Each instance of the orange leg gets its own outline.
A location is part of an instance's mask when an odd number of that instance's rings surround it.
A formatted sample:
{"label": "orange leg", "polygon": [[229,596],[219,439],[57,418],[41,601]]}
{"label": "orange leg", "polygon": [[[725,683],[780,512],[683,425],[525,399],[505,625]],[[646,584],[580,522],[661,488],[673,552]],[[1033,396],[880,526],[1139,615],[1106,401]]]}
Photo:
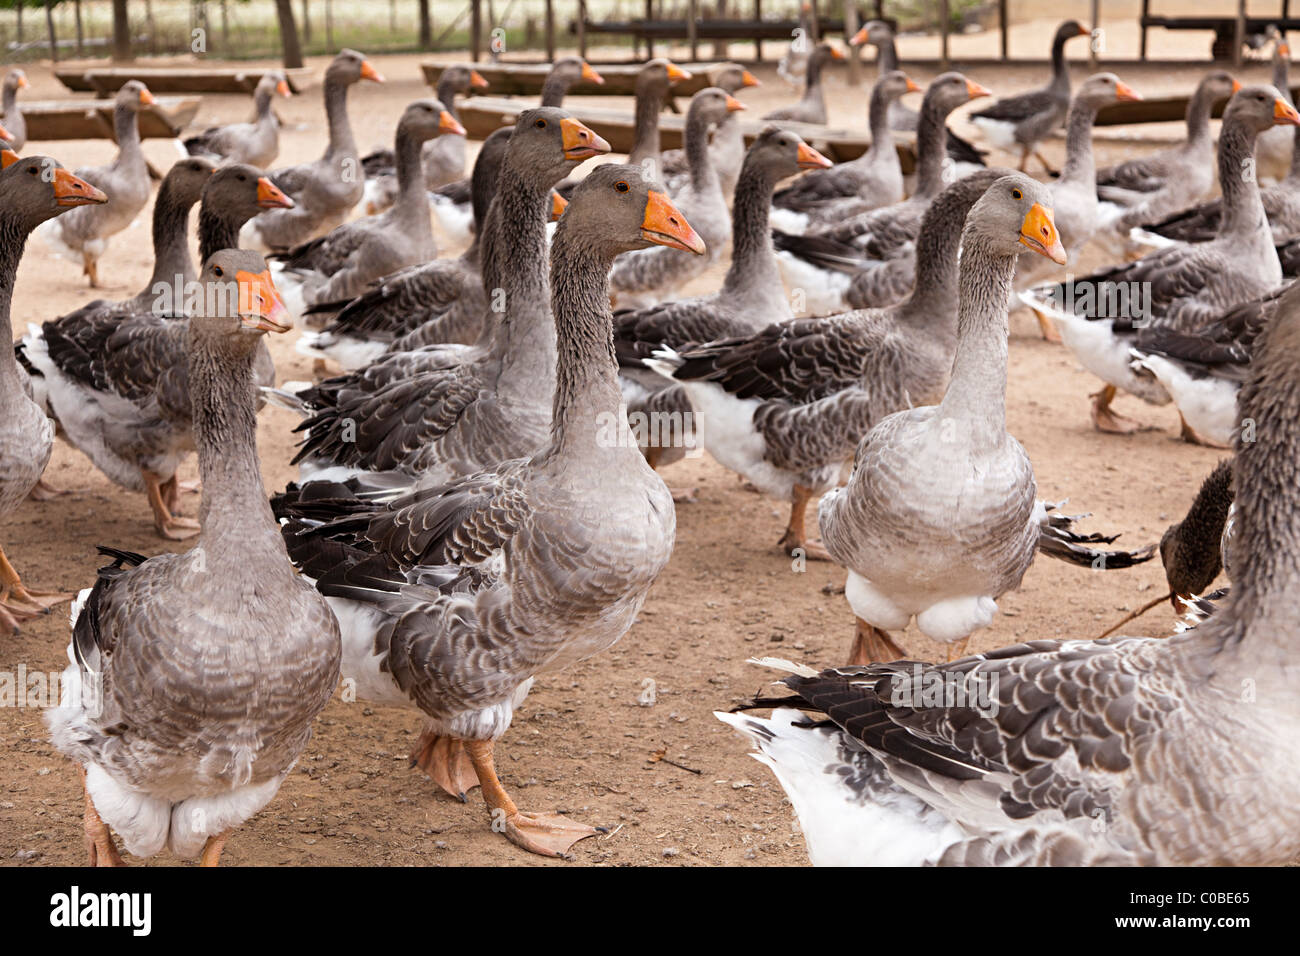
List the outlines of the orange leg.
{"label": "orange leg", "polygon": [[90,867],[120,867],[126,865],[119,854],[107,826],[98,815],[88,791],[85,787],[86,774],[84,768],[78,765],[78,771],[82,782],[85,799],[84,828]]}
{"label": "orange leg", "polygon": [[65,592],[30,590],[23,584],[18,573],[0,547],[0,621],[16,630],[18,621],[49,612],[49,608],[73,599],[74,595]]}
{"label": "orange leg", "polygon": [[410,756],[410,767],[419,766],[441,789],[462,802],[466,801],[468,792],[479,785],[478,776],[465,748],[465,742],[460,739],[438,735],[427,729],[421,734]]}
{"label": "orange leg", "polygon": [[167,499],[176,495],[176,480],[174,475],[165,482],[155,473],[142,469],[141,474],[145,484],[149,503],[154,515],[156,529],[163,537],[173,540],[183,540],[199,533],[200,525],[197,520],[174,515]]}
{"label": "orange leg", "polygon": [[211,837],[206,841],[200,857],[199,866],[204,867],[218,867],[222,852],[231,832],[229,829]]}
{"label": "orange leg", "polygon": [[533,813],[520,811],[509,797],[496,775],[493,759],[493,741],[468,740],[463,743],[477,773],[487,805],[491,812],[493,830],[504,834],[510,841],[527,850],[540,855],[569,858],[569,849],[578,841],[607,831],[603,828],[592,827],[571,821],[557,813]]}
{"label": "orange leg", "polygon": [[811,560],[832,561],[831,557],[819,540],[815,539],[809,540],[806,535],[805,524],[808,501],[814,496],[812,489],[796,484],[793,489],[791,499],[791,513],[787,528],[778,545],[789,555],[798,557],[795,553],[796,549],[801,550],[803,556]]}
{"label": "orange leg", "polygon": [[887,632],[868,623],[859,618],[855,618],[855,633],[848,663],[852,665],[864,665],[877,662],[889,662],[906,658],[908,653],[894,642]]}
{"label": "orange leg", "polygon": [[1119,414],[1112,410],[1110,406],[1118,390],[1112,385],[1108,385],[1091,396],[1092,400],[1091,418],[1097,430],[1108,433],[1121,434],[1130,434],[1141,430],[1141,424],[1135,420]]}

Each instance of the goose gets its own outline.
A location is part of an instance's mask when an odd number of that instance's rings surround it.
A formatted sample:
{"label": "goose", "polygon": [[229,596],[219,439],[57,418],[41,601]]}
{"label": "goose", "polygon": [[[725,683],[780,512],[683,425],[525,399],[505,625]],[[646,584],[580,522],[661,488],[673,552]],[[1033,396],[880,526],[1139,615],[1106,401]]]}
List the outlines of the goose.
{"label": "goose", "polygon": [[[474,240],[458,259],[440,259],[403,269],[373,282],[366,291],[348,301],[324,302],[309,309],[309,317],[317,308],[333,315],[332,321],[317,333],[307,332],[299,341],[299,350],[311,356],[331,359],[349,371],[361,369],[391,349],[403,350],[428,344],[457,343],[469,345],[477,341],[487,327],[488,304],[480,272],[482,227],[496,189],[496,182],[513,129],[507,126],[490,134],[479,151],[472,174],[475,224]],[[553,194],[553,219],[565,200]]]}
{"label": "goose", "polygon": [[1194,604],[1198,597],[1207,592],[1218,576],[1228,567],[1226,559],[1231,537],[1229,531],[1234,502],[1233,463],[1231,458],[1226,458],[1205,478],[1184,518],[1167,529],[1162,537],[1159,549],[1170,590],[1168,597],[1176,610],[1181,611]]}
{"label": "goose", "polygon": [[[1136,243],[1162,249],[1184,242],[1203,242],[1214,238],[1221,223],[1223,203],[1220,197],[1170,215],[1157,222],[1146,223],[1130,230],[1130,238]],[[1300,150],[1292,154],[1291,168],[1282,180],[1260,190],[1261,202],[1275,241],[1284,242],[1300,233]],[[1300,137],[1300,129],[1290,130],[1284,127],[1274,127],[1266,132],[1281,131],[1293,140]]]}
{"label": "goose", "polygon": [[777,73],[788,84],[795,87],[803,86],[806,81],[807,66],[810,56],[809,51],[819,38],[818,22],[811,2],[804,0],[800,3],[799,24],[792,41],[778,63]]}
{"label": "goose", "polygon": [[730,113],[745,109],[744,105],[720,88],[710,86],[694,95],[686,116],[685,139],[692,180],[673,198],[687,216],[700,223],[698,227],[707,247],[706,255],[700,256],[672,247],[657,246],[638,250],[622,257],[615,263],[610,283],[616,306],[634,308],[672,298],[679,288],[718,260],[730,234],[730,217],[717,173],[713,166],[708,147],[709,126],[719,123]]}
{"label": "goose", "polygon": [[[635,89],[634,124],[634,135],[632,148],[628,156],[628,163],[640,166],[650,159],[654,165],[646,168],[661,169],[662,161],[658,121],[672,84],[690,79],[693,74],[664,58],[655,58],[646,62],[638,73]],[[561,190],[561,194],[567,196],[568,190]]]}
{"label": "goose", "polygon": [[[406,107],[396,129],[396,148],[400,196],[387,212],[339,225],[326,234],[275,257],[277,283],[295,320],[302,317],[308,308],[318,303],[349,299],[365,290],[369,283],[396,270],[430,260],[436,253],[420,151],[427,141],[447,135],[463,137],[465,130],[437,99],[417,100]],[[322,326],[325,320],[319,314],[313,318]]]}
{"label": "goose", "polygon": [[361,370],[325,381],[294,396],[294,405],[306,418],[297,428],[306,434],[294,459],[302,478],[340,479],[368,471],[392,471],[447,480],[493,466],[506,459],[531,454],[546,439],[555,387],[555,329],[550,311],[545,262],[552,186],[586,159],[609,152],[609,144],[562,110],[539,108],[520,112],[510,139],[482,236],[481,269],[483,287],[493,321],[489,335],[475,346],[445,345],[389,354]]}
{"label": "goose", "polygon": [[230,833],[270,803],[310,740],[312,722],[328,702],[338,684],[341,654],[339,626],[325,600],[295,573],[267,503],[257,452],[253,393],[254,363],[265,332],[285,332],[287,319],[263,259],[257,253],[226,249],[206,260],[199,282],[213,293],[190,323],[186,357],[195,399],[195,435],[203,484],[202,533],[195,549],[151,557],[101,546],[100,553],[112,559],[75,603],[60,705],[45,712],[53,745],[77,765],[85,793],[85,833],[91,866],[123,865],[112,835],[115,831],[127,852],[145,859],[167,848],[181,858],[199,857],[202,866],[216,866]]}
{"label": "goose", "polygon": [[362,79],[382,83],[385,79],[362,54],[345,48],[335,56],[326,71],[324,81],[324,100],[329,132],[328,145],[324,154],[317,160],[272,171],[269,178],[295,202],[293,208],[272,210],[259,214],[245,226],[240,237],[239,246],[266,252],[290,250],[341,225],[361,198],[364,188],[364,178],[347,110],[347,97],[350,86]]}
{"label": "goose", "polygon": [[99,287],[97,265],[110,237],[128,227],[148,201],[151,186],[148,167],[141,148],[137,119],[140,110],[155,103],[155,99],[143,83],[132,79],[124,84],[116,95],[114,105],[114,137],[118,145],[118,155],[111,165],[78,169],[76,175],[102,191],[109,197],[106,203],[81,206],[66,215],[45,221],[38,233],[57,254],[80,264],[91,288]]}
{"label": "goose", "polygon": [[867,201],[877,207],[899,202],[904,198],[903,175],[889,124],[889,109],[904,93],[919,91],[919,87],[902,71],[892,71],[881,76],[872,89],[869,110],[871,147],[858,158],[826,170],[811,172],[776,192],[773,198],[773,216],[777,228],[787,233],[804,234],[811,220],[832,221],[837,217],[837,209],[845,198]]}
{"label": "goose", "polygon": [[827,111],[824,91],[821,84],[822,74],[826,64],[832,61],[845,59],[845,54],[827,42],[817,44],[808,56],[806,65],[804,90],[801,100],[795,105],[770,111],[762,119],[770,121],[792,121],[823,125],[827,123]]}
{"label": "goose", "polygon": [[[1257,141],[1256,156],[1257,165],[1256,169],[1258,177],[1282,180],[1293,167],[1293,137],[1290,131],[1280,127],[1263,132]],[[1266,31],[1266,37],[1273,42],[1271,83],[1281,94],[1283,98],[1295,105],[1290,92],[1289,74],[1290,50],[1284,34],[1276,25],[1269,25]]]}
{"label": "goose", "polygon": [[[939,404],[905,408],[878,420],[859,442],[848,484],[824,494],[818,509],[822,538],[829,556],[848,571],[845,594],[857,620],[852,662],[906,656],[886,632],[903,628],[914,618],[921,633],[949,645],[952,658],[961,656],[972,632],[991,623],[999,596],[1017,587],[1040,546],[1058,557],[1092,559],[1039,539],[1073,536],[1048,506],[1036,501],[1033,469],[1021,444],[1006,432],[1007,305],[1018,252],[1027,249],[1064,265],[1066,257],[1050,212],[1051,190],[1021,173],[995,181],[969,211],[961,238],[956,350],[946,390]],[[1150,558],[1154,548],[1137,555],[1109,554],[1101,566],[1113,567]]]}
{"label": "goose", "polygon": [[[15,158],[0,171],[0,332],[5,343],[13,340],[11,310],[18,267],[28,235],[41,223],[85,205],[106,202],[103,192],[72,174],[48,157]],[[11,514],[39,481],[51,455],[54,430],[52,424],[31,397],[32,386],[10,349],[0,349],[0,398],[6,411],[0,422],[0,515]],[[60,593],[27,588],[0,546],[0,625],[17,632],[20,623],[71,597]]]}
{"label": "goose", "polygon": [[174,163],[162,180],[155,200],[152,221],[154,268],[148,283],[134,296],[119,300],[96,299],[70,314],[84,316],[95,314],[122,315],[152,308],[157,298],[159,286],[183,285],[197,278],[190,254],[187,235],[190,210],[199,200],[215,169],[210,159],[193,156]]}
{"label": "goose", "polygon": [[[396,154],[393,150],[383,149],[372,152],[361,160],[366,174],[363,208],[368,216],[373,216],[390,208],[397,199],[400,189]],[[431,189],[462,180],[465,172],[465,137],[463,133],[441,136],[423,145],[422,159],[425,185]],[[466,94],[476,88],[486,88],[489,84],[477,71],[467,66],[454,65],[444,68],[436,87],[436,98],[451,118],[459,124],[459,116],[455,103],[455,96]]]}
{"label": "goose", "polygon": [[1031,154],[1037,158],[1043,169],[1050,173],[1055,172],[1038,149],[1039,143],[1059,127],[1065,119],[1070,103],[1070,85],[1069,70],[1064,50],[1066,43],[1072,38],[1092,35],[1090,31],[1074,20],[1067,20],[1058,27],[1051,47],[1052,77],[1048,85],[1042,88],[1001,99],[990,106],[971,114],[971,121],[991,143],[1007,151],[1020,151],[1019,171],[1025,171]]}
{"label": "goose", "polygon": [[1229,447],[1242,426],[1237,414],[1237,392],[1248,377],[1254,344],[1265,327],[1274,321],[1287,286],[1235,306],[1213,320],[1187,332],[1158,326],[1139,330],[1132,343],[1130,368],[1136,375],[1152,379],[1169,395],[1180,412],[1185,438],[1215,447]]}
{"label": "goose", "polygon": [[[22,341],[22,356],[32,366],[43,400],[67,441],[85,454],[114,484],[146,494],[159,535],[179,541],[198,533],[198,523],[176,513],[180,489],[177,468],[195,447],[194,410],[185,355],[189,316],[201,307],[202,286],[177,284],[175,275],[152,287],[147,303],[133,311],[81,310],[30,329]],[[199,220],[200,256],[204,261],[236,243],[241,225],[264,208],[281,208],[292,202],[253,166],[238,164],[219,167],[203,189]],[[274,380],[274,365],[263,341],[254,360],[259,384],[268,385]]]}
{"label": "goose", "polygon": [[[826,561],[831,556],[804,532],[807,501],[833,487],[864,433],[881,417],[917,403],[941,398],[952,364],[956,340],[958,225],[987,188],[1006,171],[985,169],[946,188],[926,212],[918,240],[919,253],[915,289],[907,301],[887,310],[865,310],[793,321],[787,305],[785,320],[762,325],[766,312],[750,313],[748,328],[733,319],[728,325],[684,322],[681,327],[635,329],[630,322],[616,324],[616,346],[623,361],[639,360],[670,380],[675,389],[641,403],[659,405],[682,394],[698,422],[695,438],[716,461],[746,478],[764,494],[790,502],[790,519],[778,546],[788,554]],[[629,408],[637,396],[628,394]]]}
{"label": "goose", "polygon": [[625,425],[612,352],[606,277],[616,254],[649,243],[666,243],[703,253],[703,243],[665,194],[643,178],[640,167],[609,164],[596,167],[576,188],[551,245],[550,288],[558,347],[553,417],[543,444],[529,457],[513,459],[444,485],[422,482],[404,494],[389,489],[374,496],[363,482],[314,482],[279,495],[274,503],[292,560],[330,602],[342,624],[345,676],[356,676],[359,694],[418,709],[429,719],[419,751],[434,780],[458,797],[479,783],[496,830],[525,850],[548,856],[566,856],[574,843],[602,831],[555,814],[519,811],[494,770],[494,750],[535,678],[609,648],[628,630],[672,551],[675,513],[667,488],[643,459]]}
{"label": "goose", "polygon": [[[708,147],[711,162],[718,176],[724,196],[731,203],[746,150],[745,136],[737,112],[729,112],[714,128]],[[685,149],[681,148],[662,152],[662,177],[670,195],[675,196],[690,184],[691,173],[690,166]],[[760,86],[760,82],[747,70],[735,64],[729,64],[715,73],[716,86],[733,96],[741,89]]]}
{"label": "goose", "polygon": [[[1064,246],[1070,252],[1066,268],[1072,269],[1082,248],[1088,243],[1098,226],[1098,205],[1092,144],[1093,123],[1100,107],[1116,102],[1139,101],[1143,98],[1112,73],[1100,73],[1089,77],[1080,85],[1072,99],[1066,122],[1065,163],[1061,176],[1050,184],[1053,200],[1054,219]],[[1013,289],[1018,292],[1039,284],[1056,268],[1047,257],[1022,257],[1018,263]],[[1044,339],[1059,342],[1059,336],[1046,316],[1036,313]],[[854,290],[850,289],[850,301],[854,299]]]}
{"label": "goose", "polygon": [[1214,104],[1238,92],[1242,85],[1225,71],[1212,71],[1204,76],[1189,99],[1185,115],[1187,138],[1178,145],[1101,169],[1097,174],[1100,224],[1098,235],[1116,256],[1123,254],[1132,257],[1138,250],[1129,236],[1133,227],[1156,221],[1187,208],[1210,192],[1214,181],[1215,143],[1209,125]]}
{"label": "goose", "polygon": [[1300,854],[1300,816],[1293,801],[1300,723],[1295,687],[1294,635],[1300,626],[1294,601],[1300,522],[1295,496],[1300,477],[1300,319],[1294,290],[1277,323],[1265,331],[1261,352],[1240,398],[1242,416],[1273,422],[1252,441],[1238,441],[1232,479],[1236,492],[1235,531],[1229,546],[1234,587],[1219,611],[1198,627],[1168,637],[1034,640],[937,666],[903,662],[817,672],[800,666],[782,682],[795,692],[769,717],[717,714],[748,738],[785,788],[801,824],[811,859],[815,864],[1285,866]]}
{"label": "goose", "polygon": [[[880,20],[870,20],[850,39],[850,46],[857,47],[869,43],[877,48],[877,60],[878,78],[900,69],[893,29],[887,22]],[[959,178],[969,174],[986,165],[984,155],[971,144],[950,130],[945,143],[947,154],[954,164],[954,174]],[[895,101],[890,105],[889,114],[890,128],[896,131],[914,132],[918,129],[919,113],[900,101]]]}
{"label": "goose", "polygon": [[[733,256],[721,289],[715,293],[636,310],[621,310],[614,315],[614,341],[625,402],[631,415],[653,415],[663,422],[689,422],[691,407],[681,390],[642,364],[658,348],[710,341],[719,337],[745,334],[793,315],[772,251],[768,217],[775,184],[803,170],[827,169],[831,163],[796,134],[773,125],[764,129],[747,152],[737,187],[733,227]],[[637,432],[652,467],[659,468],[684,456],[690,436],[684,427],[667,435],[667,442],[651,442],[646,428]]]}
{"label": "goose", "polygon": [[[787,285],[800,292],[810,314],[826,314],[845,311],[850,307],[845,295],[857,272],[878,267],[882,263],[911,255],[925,209],[949,180],[945,147],[946,134],[945,118],[954,108],[975,98],[990,95],[988,90],[957,72],[943,73],[930,84],[923,100],[917,138],[917,184],[911,198],[876,210],[869,200],[860,200],[862,211],[855,211],[853,200],[836,209],[838,217],[799,237],[776,231],[773,237]],[[909,283],[905,281],[884,304],[898,301],[906,293]]]}
{"label": "goose", "polygon": [[[471,240],[471,226],[477,227],[478,221],[473,218],[473,208],[470,180],[466,178],[440,187],[432,191],[430,195],[436,217],[442,230],[457,241],[466,242]],[[539,106],[560,108],[571,86],[581,80],[602,86],[605,80],[580,57],[573,56],[557,59],[544,82]]]}
{"label": "goose", "polygon": [[[1232,305],[1270,291],[1282,281],[1281,265],[1264,214],[1257,184],[1240,173],[1252,157],[1257,133],[1276,124],[1300,125],[1300,114],[1270,86],[1248,86],[1237,92],[1229,102],[1220,132],[1218,162],[1225,212],[1215,240],[1166,249],[1079,280],[1027,290],[1019,296],[1029,307],[1052,316],[1065,344],[1084,367],[1107,383],[1094,397],[1091,420],[1099,431],[1130,434],[1140,426],[1109,408],[1120,387],[1151,404],[1168,404],[1170,394],[1148,375],[1140,375],[1131,368],[1129,350],[1139,329],[1157,326],[1179,332],[1190,331]],[[1184,427],[1185,437],[1198,438]]]}
{"label": "goose", "polygon": [[198,135],[184,140],[182,145],[190,155],[206,157],[218,161],[242,163],[265,169],[275,161],[279,151],[279,122],[273,110],[273,97],[277,94],[288,99],[292,94],[284,72],[272,70],[264,73],[254,90],[254,121],[210,127]]}
{"label": "goose", "polygon": [[17,91],[29,87],[29,83],[23,70],[15,68],[8,71],[0,88],[0,122],[6,130],[5,136],[0,136],[0,144],[16,152],[20,152],[26,142],[26,123],[17,101]]}

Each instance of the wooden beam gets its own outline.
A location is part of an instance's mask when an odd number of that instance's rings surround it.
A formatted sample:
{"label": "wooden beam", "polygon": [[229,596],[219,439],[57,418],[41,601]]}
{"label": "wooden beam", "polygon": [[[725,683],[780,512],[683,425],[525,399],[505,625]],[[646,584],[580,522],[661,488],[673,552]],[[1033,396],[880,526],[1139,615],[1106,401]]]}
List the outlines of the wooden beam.
{"label": "wooden beam", "polygon": [[688,7],[687,14],[688,18],[687,27],[691,62],[698,62],[698,21],[699,17],[698,0],[688,0]]}
{"label": "wooden beam", "polygon": [[[761,63],[763,60],[762,46],[763,42],[762,38],[756,38],[754,42],[755,46],[755,56],[756,62]],[[762,20],[762,0],[754,0],[754,18],[757,22]]]}
{"label": "wooden beam", "polygon": [[[852,87],[859,87],[862,82],[861,46],[850,48],[848,52],[848,85]],[[856,34],[859,28],[857,0],[844,0],[844,20],[845,24],[844,35],[846,41]]]}
{"label": "wooden beam", "polygon": [[1149,8],[1150,0],[1142,0],[1140,43],[1139,59],[1144,62],[1147,60],[1147,29],[1146,20],[1149,15]]}
{"label": "wooden beam", "polygon": [[1009,42],[1009,23],[1008,0],[999,0],[999,39],[1000,57],[1004,60],[1008,58]]}
{"label": "wooden beam", "polygon": [[1246,0],[1238,0],[1238,6],[1234,34],[1234,46],[1232,59],[1234,67],[1240,69],[1242,62],[1242,50],[1245,34],[1246,10]]}
{"label": "wooden beam", "polygon": [[546,0],[545,19],[545,37],[547,56],[548,61],[553,63],[556,57],[556,45],[555,18],[553,0]]}
{"label": "wooden beam", "polygon": [[950,65],[949,46],[950,8],[949,0],[939,0],[939,10],[941,41],[941,53],[940,62],[943,70],[948,70]]}
{"label": "wooden beam", "polygon": [[482,49],[482,31],[481,0],[471,0],[470,49],[472,61],[476,63],[480,60]]}
{"label": "wooden beam", "polygon": [[587,8],[585,0],[578,0],[577,38],[579,50],[579,55],[585,59],[587,55],[586,24],[587,16]]}

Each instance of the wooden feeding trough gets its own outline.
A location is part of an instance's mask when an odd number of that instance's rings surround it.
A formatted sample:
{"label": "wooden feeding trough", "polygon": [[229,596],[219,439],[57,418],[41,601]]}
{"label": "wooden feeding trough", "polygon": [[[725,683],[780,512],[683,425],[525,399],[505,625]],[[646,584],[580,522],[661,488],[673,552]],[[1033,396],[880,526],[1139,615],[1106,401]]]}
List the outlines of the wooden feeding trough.
{"label": "wooden feeding trough", "polygon": [[[489,84],[485,92],[492,97],[509,96],[539,96],[545,80],[551,68],[548,64],[499,63],[495,64],[477,64],[473,67]],[[595,67],[605,82],[602,86],[582,80],[572,86],[568,92],[575,95],[634,95],[637,76],[642,68],[642,64],[620,64],[616,65],[599,65]],[[682,66],[691,73],[691,78],[673,83],[669,92],[674,96],[692,96],[699,91],[716,84],[716,78],[728,64],[724,63],[694,63]],[[435,87],[443,71],[454,63],[422,63],[421,70],[425,80],[431,87]]]}
{"label": "wooden feeding trough", "polygon": [[[98,100],[75,100],[31,101],[23,100],[20,105],[26,121],[29,141],[113,138],[113,102]],[[141,109],[137,116],[141,138],[175,138],[194,120],[202,100],[196,96],[158,97],[153,105]]]}
{"label": "wooden feeding trough", "polygon": [[[127,82],[134,79],[144,82],[154,94],[197,94],[204,93],[251,94],[264,74],[275,69],[271,67],[230,68],[186,67],[163,68],[155,67],[57,68],[54,75],[69,89],[75,92],[90,92],[101,98],[111,97]],[[283,70],[292,91],[299,92],[311,85],[312,71],[306,68]]]}

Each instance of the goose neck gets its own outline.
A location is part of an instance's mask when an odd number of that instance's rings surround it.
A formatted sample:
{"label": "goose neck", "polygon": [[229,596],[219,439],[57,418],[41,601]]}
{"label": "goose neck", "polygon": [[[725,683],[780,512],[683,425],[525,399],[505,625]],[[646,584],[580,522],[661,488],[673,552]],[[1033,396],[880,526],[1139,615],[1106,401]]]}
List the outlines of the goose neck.
{"label": "goose neck", "polygon": [[635,127],[633,147],[629,156],[629,164],[640,165],[647,158],[658,161],[661,152],[659,122],[659,115],[663,107],[664,91],[660,83],[652,81],[638,82],[635,103]]}
{"label": "goose neck", "polygon": [[1257,134],[1244,124],[1230,121],[1222,124],[1218,152],[1218,166],[1219,180],[1223,196],[1223,212],[1218,235],[1243,235],[1251,233],[1262,226],[1267,230],[1267,219],[1254,174],[1254,153]]}
{"label": "goose neck", "polygon": [[188,246],[188,225],[191,203],[179,202],[165,181],[156,199],[152,225],[152,233],[155,262],[153,272],[145,293],[151,292],[159,283],[167,284],[174,282],[179,275],[185,283],[193,281],[197,276]]}
{"label": "goose neck", "polygon": [[877,83],[871,94],[868,113],[871,147],[863,157],[879,158],[887,150],[895,150],[889,119],[891,105],[898,100]]}
{"label": "goose neck", "polygon": [[878,52],[877,56],[878,76],[899,69],[899,60],[894,37],[890,34],[883,42],[877,44]]}
{"label": "goose neck", "polygon": [[[0,341],[7,343],[13,342],[11,310],[18,265],[27,236],[26,232],[7,219],[0,218],[0,335],[5,336]],[[20,372],[12,347],[6,347],[0,351],[0,395],[9,401],[21,388]]]}
{"label": "goose neck", "polygon": [[329,134],[329,142],[326,157],[333,159],[355,156],[356,147],[348,112],[348,92],[350,83],[341,79],[331,77],[326,79],[324,91],[324,98]]}
{"label": "goose neck", "polygon": [[688,115],[684,133],[684,147],[692,184],[697,193],[704,192],[717,183],[717,177],[709,151],[709,132],[710,122],[702,110],[691,110]]}
{"label": "goose neck", "polygon": [[1189,143],[1204,143],[1210,141],[1210,117],[1216,97],[1213,89],[1209,83],[1203,83],[1195,92],[1188,105],[1185,116]]}
{"label": "goose neck", "polygon": [[917,166],[917,185],[914,195],[924,198],[936,195],[943,188],[943,169],[946,158],[946,143],[947,131],[945,122],[948,110],[936,101],[932,100],[924,104],[918,121],[917,134],[918,161]]}
{"label": "goose neck", "polygon": [[785,301],[784,290],[772,243],[769,225],[771,201],[776,181],[770,172],[747,157],[735,186],[733,208],[733,257],[724,282],[724,291],[729,295],[761,298],[765,301]]}
{"label": "goose neck", "polygon": [[1069,108],[1066,126],[1066,162],[1059,181],[1076,184],[1092,184],[1096,179],[1092,139],[1093,128],[1099,105],[1076,98]]}
{"label": "goose neck", "polygon": [[136,111],[127,105],[122,104],[117,106],[114,112],[114,131],[121,158],[134,158],[142,156]]}
{"label": "goose neck", "polygon": [[205,262],[214,253],[223,249],[239,247],[239,230],[248,217],[232,219],[228,212],[223,214],[211,208],[209,204],[203,202],[200,206],[198,229],[200,251],[199,256],[201,262]]}

